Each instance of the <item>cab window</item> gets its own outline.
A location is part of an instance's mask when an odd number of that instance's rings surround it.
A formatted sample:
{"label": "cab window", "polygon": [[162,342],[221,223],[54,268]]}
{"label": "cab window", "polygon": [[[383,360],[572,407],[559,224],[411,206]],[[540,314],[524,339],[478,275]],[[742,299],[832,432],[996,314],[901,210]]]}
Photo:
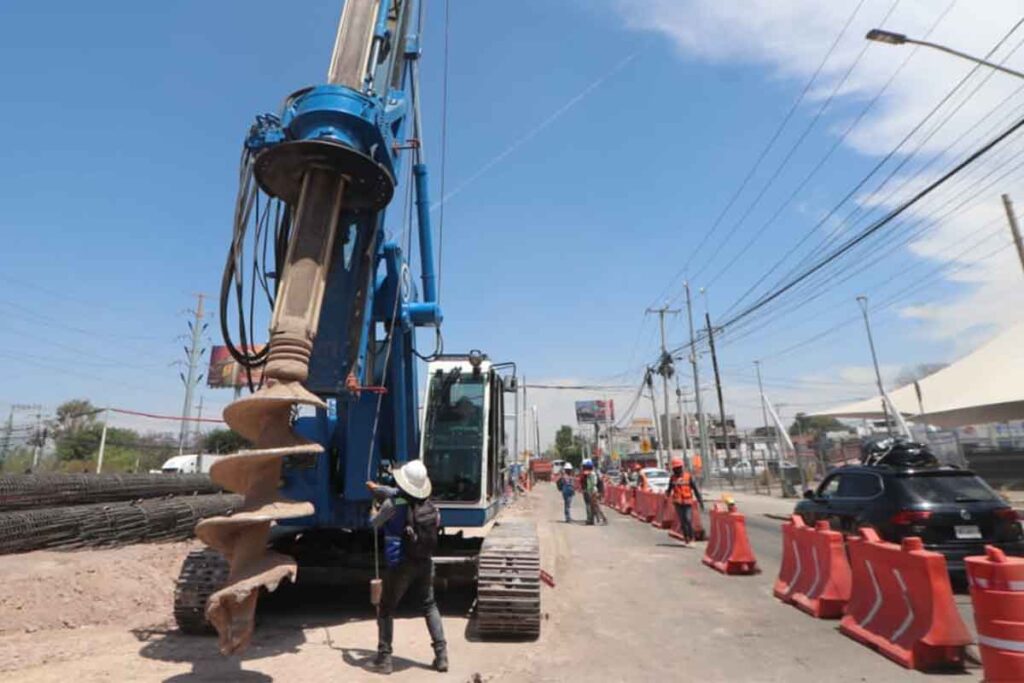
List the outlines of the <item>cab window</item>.
{"label": "cab window", "polygon": [[871,498],[876,496],[881,493],[882,487],[880,478],[876,475],[868,473],[847,473],[841,475],[838,490],[836,496],[840,498]]}
{"label": "cab window", "polygon": [[433,486],[433,498],[442,501],[476,502],[481,498],[482,458],[485,433],[484,421],[485,379],[481,376],[475,377],[454,371],[447,373],[435,373],[431,380],[424,430],[424,463],[428,469]]}
{"label": "cab window", "polygon": [[830,478],[825,480],[818,489],[818,496],[824,498],[832,498],[836,496],[839,489],[840,481],[842,475],[832,475]]}

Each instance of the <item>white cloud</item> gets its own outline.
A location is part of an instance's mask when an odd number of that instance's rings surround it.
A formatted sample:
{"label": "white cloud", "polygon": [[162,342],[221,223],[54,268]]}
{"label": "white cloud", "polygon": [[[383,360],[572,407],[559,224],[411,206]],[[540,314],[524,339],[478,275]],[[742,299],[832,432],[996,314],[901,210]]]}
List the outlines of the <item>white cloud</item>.
{"label": "white cloud", "polygon": [[[802,84],[811,76],[856,5],[851,2],[822,2],[818,0],[610,0],[630,28],[658,33],[669,39],[684,60],[701,60],[714,65],[743,63],[767,67],[775,77]],[[912,58],[844,144],[857,153],[877,158],[894,148],[972,67],[968,62],[931,49],[872,44],[841,90],[842,113],[831,112],[823,123],[834,136],[847,128],[846,118],[883,87],[903,59]],[[869,198],[866,192],[858,199],[864,207],[893,208],[1024,113],[1024,94],[1002,104],[1022,83],[1005,74],[980,72],[910,141],[903,154],[920,147],[920,153],[886,188],[905,186],[893,196]],[[900,313],[923,324],[926,336],[960,342],[1018,319],[1024,298],[1020,268],[1006,232],[963,257],[966,262],[992,252],[1002,244],[1007,248],[994,257],[941,277],[962,286],[939,303],[918,305],[935,291],[927,286]],[[907,246],[908,253],[941,265],[1000,226],[1003,211],[998,194],[1022,189],[1021,172],[999,177],[1022,158],[1024,144],[1012,142],[977,164],[965,181],[992,174],[972,186],[949,184],[905,214],[908,219],[940,220]],[[885,23],[881,22],[894,3],[890,0],[866,0],[809,93],[812,100],[827,97],[865,46],[864,33],[876,26],[923,38],[949,3],[929,0],[902,0]],[[956,3],[927,39],[979,56],[985,55],[1024,14],[1024,2],[1009,0]],[[1022,27],[992,57],[1014,68],[1024,69],[1024,31]],[[957,213],[946,215],[959,202],[957,192],[977,196]],[[940,129],[934,125],[959,106],[958,110]],[[938,154],[936,161],[915,178],[922,165]],[[817,102],[810,102],[803,113],[817,109]],[[982,74],[991,77],[975,91]]]}

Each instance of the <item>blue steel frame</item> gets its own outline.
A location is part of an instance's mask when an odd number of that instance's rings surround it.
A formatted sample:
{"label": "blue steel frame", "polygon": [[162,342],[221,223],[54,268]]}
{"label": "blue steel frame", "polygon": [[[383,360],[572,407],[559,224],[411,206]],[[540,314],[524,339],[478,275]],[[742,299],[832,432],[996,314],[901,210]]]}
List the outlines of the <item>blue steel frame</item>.
{"label": "blue steel frame", "polygon": [[[285,462],[283,494],[293,499],[313,501],[316,511],[312,518],[283,521],[296,526],[359,529],[367,527],[370,496],[364,481],[375,476],[384,460],[398,465],[418,456],[419,435],[415,345],[415,327],[439,327],[442,317],[436,296],[426,165],[414,162],[412,169],[417,215],[423,297],[419,302],[409,277],[408,261],[399,244],[384,239],[384,207],[356,208],[343,211],[311,361],[307,387],[328,401],[328,409],[296,420],[295,431],[324,445],[326,454],[316,457],[297,457]],[[265,114],[258,117],[245,144],[258,153],[292,142],[313,141],[339,145],[375,162],[393,180],[398,177],[401,150],[417,144],[405,136],[413,104],[409,100],[413,61],[419,58],[417,22],[397,20],[396,26],[408,25],[402,53],[392,49],[378,67],[373,83],[385,85],[376,92],[367,81],[362,92],[340,85],[318,85],[289,96],[280,115]],[[378,37],[389,40],[386,15],[392,0],[382,0],[376,29]],[[386,394],[348,390],[345,380],[351,372],[362,386],[387,387]],[[398,12],[411,12],[411,20],[419,15],[416,0],[393,3]],[[403,59],[401,88],[390,88],[395,59]],[[378,329],[387,338],[376,339]]]}

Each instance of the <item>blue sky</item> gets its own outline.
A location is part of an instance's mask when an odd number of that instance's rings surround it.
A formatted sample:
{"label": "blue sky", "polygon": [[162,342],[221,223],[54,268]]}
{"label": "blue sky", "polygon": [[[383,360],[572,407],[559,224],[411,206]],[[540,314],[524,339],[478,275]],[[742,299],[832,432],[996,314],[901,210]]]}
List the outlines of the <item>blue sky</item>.
{"label": "blue sky", "polygon": [[[737,18],[710,1],[675,4],[659,0],[521,0],[515,3],[451,1],[448,133],[444,190],[452,195],[444,208],[442,287],[446,349],[482,348],[498,359],[515,359],[530,380],[634,385],[655,351],[656,326],[643,309],[679,295],[682,268],[794,101],[855,4],[755,3]],[[0,125],[7,133],[0,159],[0,285],[0,411],[13,402],[54,405],[69,397],[160,413],[179,413],[182,393],[176,367],[195,291],[216,294],[229,237],[240,144],[254,114],[275,109],[285,94],[323,79],[341,3],[307,2],[282,15],[280,2],[77,3],[9,0],[0,11],[0,87],[6,95]],[[744,254],[742,248],[813,167],[905,55],[877,45],[852,75],[730,242],[720,243],[861,50],[863,28],[885,16],[891,2],[868,1],[751,183],[689,270],[695,287],[707,285],[710,313],[717,318],[780,256],[788,250],[967,69],[935,57],[916,54],[900,80]],[[947,261],[956,244],[991,221],[990,213],[943,225],[806,308],[720,343],[730,411],[755,422],[752,360],[763,357],[770,391],[795,409],[871,394],[863,329],[850,324],[821,341],[771,361],[773,354],[858,314],[853,296],[891,278],[878,297],[915,283],[902,272],[919,263],[918,278]],[[876,312],[877,341],[887,372],[918,362],[952,359],[1009,318],[1013,260],[1001,253],[965,281],[940,277],[896,306]],[[424,112],[435,199],[442,197],[440,133],[443,3],[432,2],[424,42]],[[996,3],[978,15],[958,6],[937,26],[936,35],[983,53],[1007,30],[1014,7]],[[947,142],[1008,91],[1006,82],[993,82],[953,119]],[[906,2],[889,17],[894,28],[925,29],[941,14],[935,4]],[[570,415],[573,392],[536,392],[546,434]],[[207,410],[217,410],[231,399],[224,391],[204,390]],[[809,37],[795,47],[786,27],[805,20]],[[681,316],[669,326],[670,342],[681,344],[685,330]],[[970,298],[1003,302],[1003,314]],[[1014,191],[1016,176],[989,192]]]}

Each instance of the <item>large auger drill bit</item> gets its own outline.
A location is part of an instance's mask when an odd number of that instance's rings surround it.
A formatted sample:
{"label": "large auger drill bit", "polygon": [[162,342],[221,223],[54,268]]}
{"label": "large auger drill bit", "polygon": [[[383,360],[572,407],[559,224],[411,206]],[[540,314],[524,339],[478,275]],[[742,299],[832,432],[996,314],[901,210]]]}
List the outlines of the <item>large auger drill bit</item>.
{"label": "large auger drill bit", "polygon": [[246,647],[253,633],[255,607],[261,587],[273,592],[283,579],[296,579],[297,567],[294,558],[267,551],[270,528],[276,520],[304,517],[314,513],[313,503],[288,500],[279,495],[283,460],[286,456],[323,452],[323,447],[292,432],[294,408],[303,405],[325,408],[324,402],[301,385],[306,379],[346,183],[338,172],[316,166],[305,171],[271,325],[268,358],[264,373],[265,386],[250,396],[235,401],[224,410],[225,423],[256,446],[220,460],[211,467],[211,480],[230,490],[244,495],[244,508],[231,516],[206,519],[197,526],[197,537],[223,554],[230,564],[228,584],[210,597],[206,610],[207,618],[217,628],[221,653],[230,655]]}
{"label": "large auger drill bit", "polygon": [[[207,519],[197,526],[197,536],[224,555],[231,565],[227,585],[209,598],[205,615],[219,632],[221,653],[232,654],[245,648],[252,636],[257,598],[261,589],[275,590],[282,580],[295,580],[298,566],[293,558],[266,550],[271,527],[277,520],[307,517],[315,512],[312,503],[287,500],[280,493],[283,459],[290,455],[323,453],[323,447],[293,433],[292,424],[296,406],[327,407],[323,401],[305,388],[336,234],[345,209],[380,211],[391,201],[395,185],[392,152],[395,120],[404,109],[387,110],[393,102],[382,95],[393,82],[386,77],[395,59],[405,58],[403,48],[390,49],[389,39],[403,39],[410,14],[408,3],[397,0],[345,0],[326,84],[301,90],[289,97],[273,135],[255,127],[249,133],[260,141],[254,172],[261,188],[292,206],[292,230],[272,317],[264,387],[251,396],[235,401],[223,411],[226,423],[256,446],[218,461],[211,468],[211,478],[228,490],[244,494],[244,508],[232,516]],[[378,85],[373,78],[378,69],[386,76]]]}

